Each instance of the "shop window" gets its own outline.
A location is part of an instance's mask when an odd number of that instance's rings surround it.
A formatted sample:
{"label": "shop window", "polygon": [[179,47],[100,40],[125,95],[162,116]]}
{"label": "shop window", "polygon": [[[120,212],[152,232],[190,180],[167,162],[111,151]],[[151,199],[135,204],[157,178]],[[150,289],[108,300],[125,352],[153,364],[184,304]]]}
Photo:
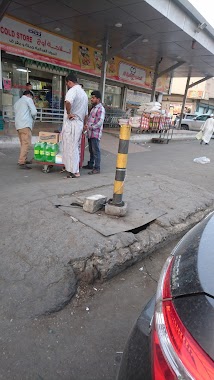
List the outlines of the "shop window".
{"label": "shop window", "polygon": [[78,81],[83,87],[87,95],[89,100],[89,104],[90,104],[91,92],[95,90],[98,90],[99,86],[100,85],[96,82],[84,79],[78,79]]}
{"label": "shop window", "polygon": [[32,69],[32,70],[29,76],[29,79],[32,85],[32,89],[34,93],[34,98],[35,104],[37,108],[59,109],[63,109],[63,103],[62,96],[63,98],[62,89],[62,76],[48,72]]}
{"label": "shop window", "polygon": [[104,102],[105,106],[115,108],[120,108],[121,102],[121,88],[117,86],[113,86],[107,85],[105,87],[105,91]]}
{"label": "shop window", "polygon": [[2,57],[2,79],[3,83],[2,96],[2,102],[4,118],[5,117],[13,118],[13,106],[20,97],[25,89],[25,87],[27,80],[27,76],[28,70],[22,66],[21,62],[17,58],[17,62],[13,60],[9,60]]}
{"label": "shop window", "polygon": [[60,109],[64,108],[63,100],[62,81],[62,76],[43,70],[38,70],[34,68],[28,68],[23,66],[23,62],[17,57],[4,53],[2,55],[2,76],[3,80],[2,103],[5,116],[12,117],[13,113],[13,106],[17,100],[21,97],[26,88],[26,84],[29,80],[32,85],[32,90],[34,93],[34,101],[37,108],[43,108]]}

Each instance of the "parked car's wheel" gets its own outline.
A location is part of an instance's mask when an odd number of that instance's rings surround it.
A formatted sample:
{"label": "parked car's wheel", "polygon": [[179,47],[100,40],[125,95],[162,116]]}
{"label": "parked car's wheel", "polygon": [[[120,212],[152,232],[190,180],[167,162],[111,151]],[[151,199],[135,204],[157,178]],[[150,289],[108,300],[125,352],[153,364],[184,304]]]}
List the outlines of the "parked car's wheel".
{"label": "parked car's wheel", "polygon": [[185,130],[189,130],[189,126],[186,124],[181,124],[181,129]]}

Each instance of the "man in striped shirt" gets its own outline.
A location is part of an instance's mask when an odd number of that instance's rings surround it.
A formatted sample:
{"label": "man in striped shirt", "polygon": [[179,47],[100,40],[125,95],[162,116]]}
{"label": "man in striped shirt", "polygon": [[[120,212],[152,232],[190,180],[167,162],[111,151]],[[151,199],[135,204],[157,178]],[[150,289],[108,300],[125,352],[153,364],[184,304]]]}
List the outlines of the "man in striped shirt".
{"label": "man in striped shirt", "polygon": [[83,166],[84,169],[92,169],[88,174],[92,175],[100,173],[100,163],[101,159],[100,148],[100,141],[102,134],[103,125],[105,116],[105,110],[101,102],[101,93],[98,91],[93,91],[91,94],[91,98],[92,108],[88,120],[87,124],[84,129],[87,130],[89,146],[90,158],[87,165]]}

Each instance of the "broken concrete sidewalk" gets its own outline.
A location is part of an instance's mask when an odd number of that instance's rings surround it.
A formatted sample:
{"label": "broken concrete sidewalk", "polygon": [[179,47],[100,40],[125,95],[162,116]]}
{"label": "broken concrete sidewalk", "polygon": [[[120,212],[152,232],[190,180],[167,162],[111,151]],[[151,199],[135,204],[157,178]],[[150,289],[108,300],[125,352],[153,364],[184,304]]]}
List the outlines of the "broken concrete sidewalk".
{"label": "broken concrete sidewalk", "polygon": [[77,197],[98,194],[108,195],[112,190],[112,176],[100,176],[96,181],[96,186],[92,188],[86,179],[82,178],[75,183],[75,191],[66,192],[59,190],[56,196],[53,191],[41,191],[39,197],[32,196],[32,202],[24,202],[24,196],[18,200],[14,197],[7,208],[2,204],[1,215],[5,215],[1,222],[1,242],[0,291],[1,299],[0,314],[1,318],[20,318],[24,316],[32,317],[58,310],[68,303],[76,291],[77,282],[81,280],[90,283],[98,279],[103,280],[109,279],[134,263],[142,259],[159,245],[185,231],[199,221],[214,208],[214,195],[199,187],[164,176],[158,175],[148,175],[135,177],[134,182],[132,176],[126,180],[124,200],[128,201],[130,208],[133,201],[141,207],[150,208],[151,210],[160,209],[165,212],[145,229],[136,234],[129,232],[123,232],[106,237],[99,233],[93,223],[89,226],[78,220],[71,205],[72,201]]}

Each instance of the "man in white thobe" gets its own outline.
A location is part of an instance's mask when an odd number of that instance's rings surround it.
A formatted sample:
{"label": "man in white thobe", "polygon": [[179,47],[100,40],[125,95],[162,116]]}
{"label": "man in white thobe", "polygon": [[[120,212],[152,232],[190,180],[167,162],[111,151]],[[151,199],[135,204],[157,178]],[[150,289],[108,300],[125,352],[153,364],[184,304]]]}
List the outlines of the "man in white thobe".
{"label": "man in white thobe", "polygon": [[205,145],[208,145],[214,131],[214,115],[210,115],[210,119],[209,117],[204,124],[201,129],[202,131],[202,138],[200,143],[202,144],[204,141]]}
{"label": "man in white thobe", "polygon": [[69,74],[66,78],[66,83],[69,89],[66,95],[65,100],[65,107],[63,124],[62,133],[62,141],[63,153],[62,157],[64,165],[66,170],[69,174],[66,178],[75,178],[80,176],[79,169],[80,156],[79,151],[79,147],[84,124],[86,124],[88,115],[88,98],[85,92],[82,88],[77,82],[77,77],[73,74]]}

